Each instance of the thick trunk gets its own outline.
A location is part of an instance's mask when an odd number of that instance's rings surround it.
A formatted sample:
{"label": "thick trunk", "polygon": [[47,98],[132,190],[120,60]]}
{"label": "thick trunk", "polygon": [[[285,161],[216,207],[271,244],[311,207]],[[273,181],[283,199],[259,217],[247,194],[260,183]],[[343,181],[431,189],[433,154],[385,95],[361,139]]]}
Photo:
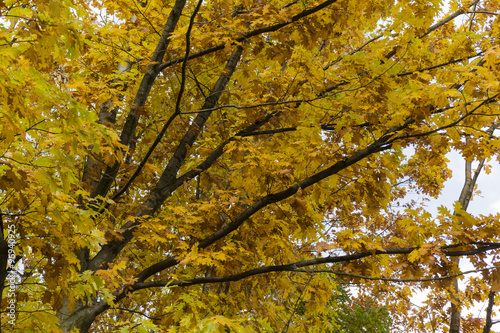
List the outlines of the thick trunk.
{"label": "thick trunk", "polygon": [[[82,304],[77,304],[74,308],[70,310],[69,305],[69,300],[67,296],[61,296],[62,307],[57,312],[57,316],[60,322],[60,327],[64,332],[68,332],[75,328],[83,333],[88,331],[97,314],[103,310],[99,307],[95,306],[90,308]],[[82,179],[83,182],[88,184],[93,197],[100,195],[105,196],[119,168],[120,163],[106,169],[104,173],[99,162],[95,160],[93,156],[89,155]],[[137,107],[143,106],[149,95],[149,92],[159,72],[156,68],[157,65],[150,65],[142,81],[135,98],[136,107],[131,109],[124,127],[122,134],[127,136],[124,144],[128,145],[134,135],[139,116],[136,113]],[[186,2],[185,0],[176,0],[174,5],[168,18],[159,41],[151,59],[151,63],[161,63],[166,52],[172,34],[178,22]],[[108,101],[101,106],[101,110],[99,114],[99,122],[115,122],[118,109],[112,106],[111,101]],[[80,262],[80,272],[89,269],[89,251],[86,247],[77,251],[77,256]],[[122,73],[129,71],[131,64],[127,63],[127,65],[119,64],[117,70]]]}
{"label": "thick trunk", "polygon": [[57,317],[59,320],[59,325],[63,332],[69,332],[76,328],[81,333],[88,333],[90,328],[97,314],[94,308],[88,307],[81,303],[77,304],[70,312],[69,307],[69,301],[67,297],[64,297],[62,301],[62,305],[61,309],[57,313]]}

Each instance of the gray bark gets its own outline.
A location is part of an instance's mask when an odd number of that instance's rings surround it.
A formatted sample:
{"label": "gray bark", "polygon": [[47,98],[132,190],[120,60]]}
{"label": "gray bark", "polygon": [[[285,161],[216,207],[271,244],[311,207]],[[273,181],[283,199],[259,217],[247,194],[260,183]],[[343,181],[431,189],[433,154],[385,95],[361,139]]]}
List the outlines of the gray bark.
{"label": "gray bark", "polygon": [[[472,174],[472,164],[470,161],[466,161],[465,176],[465,182],[458,200],[462,209],[466,211],[473,193],[473,190],[479,175],[485,163],[485,159],[482,159],[473,175]],[[460,333],[460,327],[461,315],[460,306],[460,301],[456,295],[459,293],[458,283],[458,279],[455,278],[453,282],[451,293],[451,311],[449,333]],[[492,135],[494,130],[498,127],[499,123],[494,123],[487,131],[488,135]],[[459,257],[454,259],[458,267],[459,263]]]}
{"label": "gray bark", "polygon": [[496,292],[492,291],[490,291],[488,297],[488,303],[486,313],[486,322],[483,331],[483,333],[489,333],[491,332],[491,328],[493,324],[492,319],[492,312],[494,304],[494,300]]}

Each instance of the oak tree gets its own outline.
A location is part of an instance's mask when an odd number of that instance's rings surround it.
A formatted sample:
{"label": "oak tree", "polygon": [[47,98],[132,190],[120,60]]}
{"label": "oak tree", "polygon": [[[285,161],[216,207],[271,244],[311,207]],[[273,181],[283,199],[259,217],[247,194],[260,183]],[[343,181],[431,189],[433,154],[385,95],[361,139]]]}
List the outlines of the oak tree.
{"label": "oak tree", "polygon": [[[400,1],[388,0],[196,0],[101,1],[0,0],[0,213],[3,236],[0,247],[1,328],[13,332],[202,332],[319,331],[339,283],[358,285],[357,297],[362,304],[379,304],[389,309],[394,325],[408,331],[435,331],[459,326],[476,332],[484,327],[483,319],[460,317],[460,310],[490,298],[491,305],[500,286],[498,216],[487,212],[477,217],[465,212],[477,177],[472,178],[454,207],[441,207],[435,217],[421,203],[407,200],[409,191],[436,198],[452,171],[445,154],[456,149],[469,163],[498,160],[500,140],[497,136],[500,83],[500,3],[496,0]],[[457,265],[460,257],[466,257],[480,274],[468,276]],[[416,308],[408,301],[427,290],[427,307]],[[455,288],[456,278],[467,284],[466,289]],[[300,303],[306,315],[294,316]]]}

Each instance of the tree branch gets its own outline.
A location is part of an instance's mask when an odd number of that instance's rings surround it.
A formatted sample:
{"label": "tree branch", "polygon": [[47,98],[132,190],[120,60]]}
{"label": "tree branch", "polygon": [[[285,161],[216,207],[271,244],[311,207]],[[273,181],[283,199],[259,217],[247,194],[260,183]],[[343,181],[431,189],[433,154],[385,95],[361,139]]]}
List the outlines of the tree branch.
{"label": "tree branch", "polygon": [[[266,33],[273,32],[298,21],[303,18],[315,13],[328,6],[338,1],[336,0],[328,0],[312,8],[305,10],[300,13],[295,15],[287,22],[281,23],[266,27],[261,28],[248,32],[239,37],[234,40],[240,43],[252,37]],[[217,45],[191,54],[187,60],[191,60],[223,49],[225,48],[226,44],[219,44]],[[160,71],[166,68],[184,61],[184,58],[177,58],[161,64],[158,68],[159,72]]]}
{"label": "tree branch", "polygon": [[[457,274],[425,279],[410,279],[412,280],[369,277],[348,273],[333,271],[320,271],[298,270],[298,268],[313,266],[321,264],[348,262],[358,260],[366,257],[378,255],[389,255],[410,254],[412,251],[420,249],[417,247],[409,248],[392,248],[381,250],[368,251],[359,253],[340,256],[333,256],[317,258],[302,261],[284,265],[267,266],[227,276],[198,278],[187,280],[154,281],[148,282],[138,282],[130,286],[130,290],[139,290],[154,287],[184,287],[201,284],[210,283],[219,283],[231,281],[238,281],[256,275],[274,272],[281,272],[286,271],[311,273],[312,272],[324,272],[372,280],[377,280],[395,282],[422,282],[448,279],[467,274],[494,269],[499,269],[500,266],[497,266],[463,272]],[[496,244],[489,247],[480,247],[463,251],[450,251],[445,249],[448,247],[441,247],[441,249],[446,256],[452,257],[476,254],[495,249],[500,249],[500,244]]]}
{"label": "tree branch", "polygon": [[[163,59],[170,41],[170,37],[175,29],[185,4],[186,0],[176,0],[165,25],[162,34],[141,82],[135,97],[134,102],[126,119],[120,138],[121,143],[125,146],[130,146],[134,137],[136,128],[139,121],[140,116],[138,112],[139,108],[143,107],[148,97],[153,84],[159,72],[158,68],[159,64]],[[121,161],[116,161],[114,164],[106,169],[99,183],[96,187],[91,196],[93,198],[100,196],[105,197],[110,189],[111,185],[115,178],[121,165]]]}
{"label": "tree branch", "polygon": [[[181,101],[185,88],[186,75],[187,61],[184,61],[182,66],[181,77],[181,83],[177,99],[174,112],[169,118],[165,124],[162,129],[158,134],[155,140],[144,157],[135,171],[123,187],[113,196],[112,200],[115,201],[127,190],[135,179],[140,173],[146,164],[148,160],[152,153],[163,137],[170,125],[173,121],[180,113],[180,105]],[[186,35],[186,42],[185,59],[187,59],[189,55],[190,49],[190,38],[194,20],[201,6],[203,0],[199,0],[199,1],[192,15],[191,16],[190,21]]]}
{"label": "tree branch", "polygon": [[[460,15],[461,15],[467,12],[464,9],[460,9],[455,12],[449,16],[430,27],[424,35],[419,38],[422,38],[426,36],[432,32],[445,25]],[[480,0],[476,0],[468,7],[472,7],[476,5],[479,1]]]}
{"label": "tree branch", "polygon": [[395,278],[373,277],[356,274],[330,270],[295,270],[295,272],[314,273],[324,273],[333,274],[339,276],[344,276],[357,278],[365,280],[376,281],[380,281],[400,283],[420,283],[425,282],[440,281],[455,278],[469,274],[477,273],[491,270],[496,269],[500,269],[500,266],[493,266],[480,269],[466,271],[455,274],[441,276],[429,278],[417,279],[401,279]]}
{"label": "tree branch", "polygon": [[[153,215],[157,211],[164,201],[170,194],[168,191],[170,185],[175,181],[178,170],[182,164],[189,148],[196,139],[200,130],[210,115],[208,112],[197,116],[184,137],[180,142],[176,151],[164,171],[160,179],[143,206],[136,212],[135,217],[138,218],[147,215]],[[135,219],[126,223],[118,232],[122,234],[122,239],[109,241],[107,244],[103,245],[101,249],[89,263],[89,269],[96,270],[101,264],[112,261],[123,248],[133,237],[133,228],[140,224],[139,219]],[[239,45],[229,58],[224,73],[220,76],[211,93],[205,100],[204,108],[211,108],[217,103],[229,80],[235,70],[242,53],[242,49]]]}
{"label": "tree branch", "polygon": [[[173,156],[169,161],[155,188],[152,190],[151,194],[144,204],[146,208],[140,214],[153,215],[159,208],[163,202],[170,194],[168,188],[176,178],[178,171],[184,162],[189,148],[193,145],[206,122],[211,114],[211,111],[197,115],[189,129],[180,142]],[[214,107],[225,89],[230,78],[234,72],[242,54],[243,48],[239,45],[229,58],[224,73],[220,76],[211,93],[206,99],[202,108],[205,109]]]}
{"label": "tree branch", "polygon": [[[306,188],[354,164],[370,155],[391,148],[386,143],[392,137],[392,133],[397,131],[407,126],[411,122],[406,122],[405,124],[391,129],[382,137],[364,149],[357,152],[345,159],[337,162],[330,167],[311,176],[306,178],[285,190],[265,196],[256,202],[228,224],[221,229],[199,242],[198,247],[204,249],[237,229],[254,214],[263,208],[271,204],[288,198],[295,194],[298,190]],[[161,271],[178,263],[176,258],[172,257],[148,267],[135,277],[141,282],[145,280],[149,277]]]}
{"label": "tree branch", "polygon": [[492,311],[494,304],[494,300],[496,292],[494,291],[490,291],[488,295],[488,303],[486,313],[486,322],[483,331],[483,333],[490,333],[491,331],[491,326],[493,325],[492,320]]}
{"label": "tree branch", "polygon": [[450,128],[457,125],[465,119],[470,116],[474,114],[474,112],[484,105],[494,102],[496,99],[500,94],[500,93],[498,93],[493,96],[484,100],[477,106],[470,111],[465,114],[455,121],[447,125],[440,127],[436,129],[421,133],[403,135],[403,136],[394,137],[391,141],[392,142],[401,139],[415,138],[429,135],[445,129]]}

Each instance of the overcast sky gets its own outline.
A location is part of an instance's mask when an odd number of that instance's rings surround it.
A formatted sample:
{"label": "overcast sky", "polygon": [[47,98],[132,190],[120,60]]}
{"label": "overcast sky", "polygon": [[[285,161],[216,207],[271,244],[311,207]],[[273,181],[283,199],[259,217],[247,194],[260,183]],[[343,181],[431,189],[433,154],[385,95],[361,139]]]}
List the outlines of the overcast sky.
{"label": "overcast sky", "polygon": [[[467,210],[470,214],[476,215],[481,214],[486,215],[500,213],[500,198],[499,194],[500,182],[500,165],[497,160],[492,160],[486,163],[491,165],[491,172],[488,176],[483,168],[478,178],[476,185],[476,190],[481,191],[480,195],[475,192]],[[458,200],[461,191],[465,180],[465,161],[458,152],[450,152],[447,156],[450,161],[449,167],[452,171],[452,178],[446,181],[444,190],[438,200],[431,198],[427,205],[429,209],[432,213],[436,212],[437,207],[441,205],[446,206],[451,212],[453,209],[453,203]],[[473,166],[473,173],[477,164],[477,162]]]}

